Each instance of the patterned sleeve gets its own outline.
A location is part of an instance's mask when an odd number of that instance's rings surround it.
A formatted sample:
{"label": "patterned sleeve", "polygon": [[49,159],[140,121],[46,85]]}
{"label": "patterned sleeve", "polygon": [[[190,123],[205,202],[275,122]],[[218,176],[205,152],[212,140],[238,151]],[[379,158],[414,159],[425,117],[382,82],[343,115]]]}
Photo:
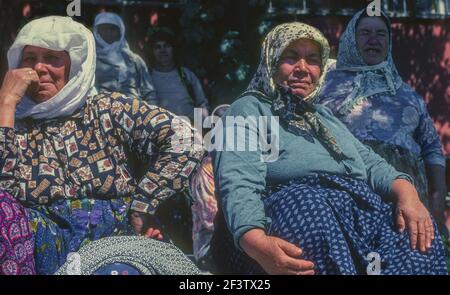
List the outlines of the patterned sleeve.
{"label": "patterned sleeve", "polygon": [[439,165],[445,167],[445,158],[443,154],[441,143],[433,122],[427,110],[425,103],[422,98],[418,96],[420,107],[420,114],[419,125],[416,131],[416,140],[421,147],[421,153],[425,163],[431,165]]}
{"label": "patterned sleeve", "polygon": [[16,197],[17,197],[19,191],[18,187],[18,183],[14,173],[17,167],[18,163],[18,147],[15,140],[15,133],[13,128],[0,127],[0,189],[4,190]]}
{"label": "patterned sleeve", "polygon": [[111,107],[110,112],[116,132],[123,142],[127,143],[131,151],[137,154],[139,159],[148,159],[150,164],[144,176],[139,180],[132,205],[132,210],[154,214],[157,210],[161,203],[176,193],[188,189],[190,177],[204,156],[205,152],[193,139],[193,130],[188,123],[183,121],[166,110],[148,104],[137,99],[132,99],[124,97],[118,93],[112,93]]}

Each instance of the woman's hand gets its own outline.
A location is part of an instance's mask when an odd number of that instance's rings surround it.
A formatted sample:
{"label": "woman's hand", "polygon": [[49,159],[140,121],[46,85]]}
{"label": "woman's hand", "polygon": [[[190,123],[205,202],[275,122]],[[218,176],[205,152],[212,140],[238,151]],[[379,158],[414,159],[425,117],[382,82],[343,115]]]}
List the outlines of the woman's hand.
{"label": "woman's hand", "polygon": [[258,262],[261,266],[268,274],[283,275],[314,275],[314,264],[310,261],[298,259],[302,252],[302,250],[293,244],[276,237],[266,235],[262,229],[252,229],[243,235],[240,240],[240,245],[247,254]]}
{"label": "woman's hand", "polygon": [[0,89],[0,102],[4,104],[8,104],[16,106],[20,101],[27,91],[33,92],[33,90],[37,90],[39,87],[39,77],[36,71],[30,68],[21,68],[19,69],[14,69],[7,72],[3,81],[2,85]]}
{"label": "woman's hand", "polygon": [[137,212],[133,211],[130,215],[130,222],[134,230],[137,235],[143,235],[148,238],[151,238],[159,240],[163,240],[164,238],[161,232],[159,223],[155,217],[149,214]]}
{"label": "woman's hand", "polygon": [[434,229],[432,220],[428,211],[420,200],[416,190],[412,184],[405,180],[398,179],[393,182],[392,191],[396,198],[397,203],[396,214],[396,221],[399,231],[402,232],[406,229],[408,230],[410,237],[411,248],[414,249],[418,248],[424,254],[431,246],[434,236]]}
{"label": "woman's hand", "polygon": [[30,68],[22,68],[8,71],[6,74],[0,89],[0,127],[7,127],[14,128],[14,121],[16,106],[21,100],[27,91],[36,91],[39,87],[39,78],[36,72]]}

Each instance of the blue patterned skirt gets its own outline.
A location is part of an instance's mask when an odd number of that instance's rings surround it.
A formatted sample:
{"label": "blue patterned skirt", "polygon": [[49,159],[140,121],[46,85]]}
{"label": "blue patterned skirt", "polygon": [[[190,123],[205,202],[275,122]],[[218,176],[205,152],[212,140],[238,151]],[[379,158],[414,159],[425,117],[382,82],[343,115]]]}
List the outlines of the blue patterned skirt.
{"label": "blue patterned skirt", "polygon": [[132,230],[128,222],[127,214],[129,203],[124,198],[105,200],[84,198],[80,200],[70,200],[66,199],[60,200],[48,206],[32,209],[27,207],[27,211],[30,217],[30,223],[35,241],[34,249],[37,274],[44,275],[54,274],[67,259],[69,253],[78,251],[83,246],[92,241],[111,236],[132,234]]}
{"label": "blue patterned skirt", "polygon": [[[279,187],[276,192],[270,194],[263,199],[267,215],[272,220],[267,234],[279,237],[297,245],[304,251],[300,258],[314,262],[316,274],[409,274],[446,275],[447,271],[443,244],[435,227],[435,238],[426,255],[411,249],[408,232],[397,233],[394,216],[395,209],[393,204],[384,202],[365,182],[351,178],[327,174],[321,174],[316,176],[309,176]],[[218,225],[218,229],[223,231],[213,237],[212,248],[213,256],[220,265],[219,272],[241,274],[265,274],[256,262],[232,245],[231,235],[223,230],[226,227]]]}

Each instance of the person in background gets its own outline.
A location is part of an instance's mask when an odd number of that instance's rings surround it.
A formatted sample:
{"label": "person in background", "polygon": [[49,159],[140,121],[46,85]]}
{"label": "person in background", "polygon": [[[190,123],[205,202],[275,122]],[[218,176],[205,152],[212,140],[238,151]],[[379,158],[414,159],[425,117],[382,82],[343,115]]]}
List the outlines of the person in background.
{"label": "person in background", "polygon": [[156,90],[157,101],[157,105],[170,111],[177,115],[188,117],[192,122],[194,118],[194,108],[201,108],[202,116],[204,119],[208,114],[208,110],[209,106],[207,98],[206,98],[200,82],[194,73],[185,67],[178,64],[176,60],[176,46],[175,35],[170,29],[163,27],[150,32],[149,37],[149,45],[146,51],[150,59],[150,74]]}
{"label": "person in background", "polygon": [[119,92],[125,95],[141,99],[151,104],[156,104],[156,92],[146,65],[142,58],[131,51],[125,37],[125,26],[120,16],[114,13],[106,12],[102,12],[96,16],[93,28],[93,32],[96,40],[96,63],[96,87],[99,92],[104,91]]}

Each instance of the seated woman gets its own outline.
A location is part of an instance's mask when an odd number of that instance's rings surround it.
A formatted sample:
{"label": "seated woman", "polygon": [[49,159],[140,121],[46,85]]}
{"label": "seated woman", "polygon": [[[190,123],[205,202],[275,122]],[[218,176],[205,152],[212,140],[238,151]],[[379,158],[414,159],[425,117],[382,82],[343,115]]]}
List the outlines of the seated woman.
{"label": "seated woman", "polygon": [[[317,29],[303,23],[288,23],[277,26],[268,34],[263,44],[260,65],[246,92],[230,108],[223,118],[225,150],[213,152],[214,175],[219,197],[219,203],[226,225],[217,221],[217,229],[212,242],[212,252],[222,272],[246,274],[361,274],[370,273],[393,274],[447,274],[443,245],[436,232],[429,213],[421,202],[409,175],[398,172],[370,149],[360,143],[340,121],[327,108],[313,103],[322,83],[329,54],[329,43]],[[278,116],[280,124],[247,124],[251,118]],[[234,151],[235,143],[227,141],[233,137],[238,144],[246,143],[245,151]],[[266,148],[270,138],[274,153]],[[256,141],[260,143],[253,150],[249,147]],[[231,240],[235,246],[226,244]]]}
{"label": "seated woman", "polygon": [[114,13],[106,12],[102,12],[96,16],[93,28],[93,31],[96,42],[97,65],[96,66],[96,86],[99,91],[103,91],[120,92],[126,95],[130,95],[156,105],[156,91],[145,63],[140,56],[132,52],[125,38],[125,26],[120,16]]}
{"label": "seated woman", "polygon": [[442,233],[446,232],[443,225],[446,189],[445,178],[445,160],[439,138],[424,101],[407,83],[403,82],[396,69],[392,56],[392,32],[389,19],[383,12],[380,17],[369,17],[364,9],[354,16],[341,36],[337,60],[336,69],[329,72],[316,103],[326,105],[345,124],[355,137],[370,147],[397,170],[408,174],[413,178],[421,200],[430,210],[440,227]]}
{"label": "seated woman", "polygon": [[[203,157],[203,151],[185,150],[186,144],[192,141],[192,129],[186,124],[177,124],[178,118],[169,112],[136,99],[126,97],[119,93],[108,92],[97,94],[94,87],[95,61],[95,43],[92,33],[82,25],[67,17],[50,16],[32,21],[21,30],[8,53],[9,69],[0,90],[0,272],[8,274],[26,273],[53,274],[64,262],[69,252],[77,251],[81,246],[91,241],[110,236],[133,234],[133,229],[128,222],[131,210],[144,214],[145,228],[134,222],[136,233],[146,233],[151,237],[162,239],[161,233],[148,221],[163,203],[174,194],[188,187],[190,176]],[[130,154],[137,155],[142,161],[151,163],[144,176],[137,180],[127,163]],[[32,259],[33,245],[30,229],[34,237],[35,270]],[[26,209],[19,205],[18,200]]]}

